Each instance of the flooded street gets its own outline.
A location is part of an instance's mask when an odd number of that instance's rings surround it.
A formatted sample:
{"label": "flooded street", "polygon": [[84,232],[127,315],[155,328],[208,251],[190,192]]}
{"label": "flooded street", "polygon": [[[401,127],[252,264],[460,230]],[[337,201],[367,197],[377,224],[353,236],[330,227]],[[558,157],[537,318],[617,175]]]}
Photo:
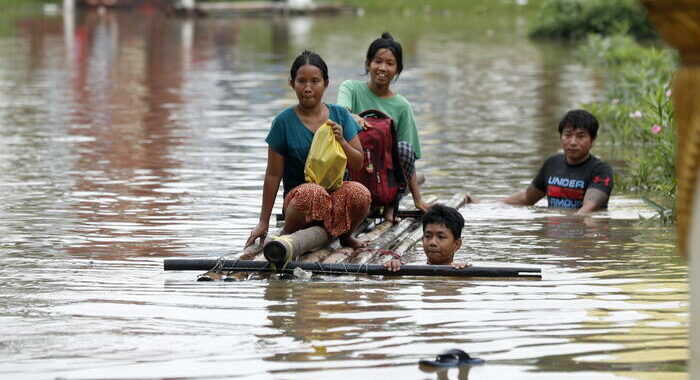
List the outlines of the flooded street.
{"label": "flooded street", "polygon": [[[686,379],[688,335],[687,264],[676,256],[674,228],[639,219],[655,215],[639,198],[616,189],[608,210],[583,219],[542,207],[522,208],[489,202],[525,188],[545,158],[559,149],[556,125],[565,112],[595,98],[605,86],[600,74],[582,66],[570,47],[528,40],[526,19],[515,14],[450,13],[270,18],[168,18],[158,13],[86,12],[67,17],[26,10],[0,16],[0,379],[224,379],[564,379]],[[195,283],[197,272],[163,272],[163,258],[217,257],[238,252],[258,220],[267,147],[264,141],[274,114],[297,101],[287,81],[292,60],[303,48],[317,51],[328,62],[331,82],[324,100],[335,103],[338,85],[346,78],[364,79],[363,60],[368,44],[387,29],[403,44],[405,69],[394,88],[413,103],[425,154],[416,169],[427,177],[422,193],[445,200],[456,193],[470,192],[484,202],[465,206],[464,244],[455,257],[481,265],[539,265],[543,270],[542,281],[484,281],[437,278],[326,278],[315,280]],[[439,374],[422,372],[416,362],[450,348],[459,348],[486,360],[486,365]],[[592,150],[617,167],[622,164],[597,148]],[[597,142],[605,149],[605,125]],[[421,255],[413,252],[412,261],[423,262]],[[281,209],[281,191],[274,212]]]}

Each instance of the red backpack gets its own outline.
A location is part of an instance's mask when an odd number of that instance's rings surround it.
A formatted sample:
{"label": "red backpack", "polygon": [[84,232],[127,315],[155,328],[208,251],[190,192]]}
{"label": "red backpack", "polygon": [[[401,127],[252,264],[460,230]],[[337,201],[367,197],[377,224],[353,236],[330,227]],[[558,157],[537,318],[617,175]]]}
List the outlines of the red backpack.
{"label": "red backpack", "polygon": [[391,118],[379,110],[366,110],[359,114],[367,121],[370,127],[357,133],[363,148],[363,167],[359,170],[348,170],[350,178],[361,183],[371,192],[373,208],[398,203],[397,195],[405,190],[407,183],[399,161],[398,142],[396,128]]}

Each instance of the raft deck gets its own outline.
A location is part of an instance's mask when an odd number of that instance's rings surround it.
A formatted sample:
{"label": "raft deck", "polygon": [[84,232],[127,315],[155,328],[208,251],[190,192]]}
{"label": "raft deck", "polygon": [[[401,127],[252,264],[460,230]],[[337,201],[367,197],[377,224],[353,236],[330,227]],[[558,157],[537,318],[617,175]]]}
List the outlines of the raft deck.
{"label": "raft deck", "polygon": [[[499,277],[518,277],[539,278],[541,274],[539,268],[525,267],[469,267],[462,269],[454,269],[449,266],[427,265],[402,265],[400,272],[390,272],[384,269],[382,264],[394,258],[402,258],[422,238],[422,231],[419,212],[408,212],[406,217],[397,223],[384,221],[380,223],[366,221],[366,229],[357,235],[359,239],[370,240],[368,247],[355,250],[348,247],[341,247],[336,239],[331,238],[322,227],[313,227],[280,237],[270,233],[262,246],[255,244],[235,255],[217,259],[176,259],[166,260],[165,270],[207,270],[207,272],[198,276],[198,281],[235,281],[258,277],[263,272],[291,273],[295,270],[303,270],[325,275],[334,274],[361,274],[399,276],[403,275],[416,276]],[[443,204],[458,208],[469,202],[469,194],[457,194]],[[275,266],[269,261],[278,262]]]}

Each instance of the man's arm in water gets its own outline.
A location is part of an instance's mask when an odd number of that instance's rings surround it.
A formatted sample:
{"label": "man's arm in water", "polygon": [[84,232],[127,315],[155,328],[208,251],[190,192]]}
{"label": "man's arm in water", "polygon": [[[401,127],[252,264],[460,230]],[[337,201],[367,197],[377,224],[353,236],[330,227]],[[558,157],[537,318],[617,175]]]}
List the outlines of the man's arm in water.
{"label": "man's arm in water", "polygon": [[533,205],[538,201],[545,196],[545,193],[534,186],[531,183],[526,190],[521,191],[501,200],[503,202],[507,204],[514,205],[520,205],[524,206]]}
{"label": "man's arm in water", "polygon": [[609,196],[603,191],[593,188],[588,188],[584,196],[582,207],[577,211],[577,214],[587,214],[591,212],[599,210],[604,203],[608,200]]}

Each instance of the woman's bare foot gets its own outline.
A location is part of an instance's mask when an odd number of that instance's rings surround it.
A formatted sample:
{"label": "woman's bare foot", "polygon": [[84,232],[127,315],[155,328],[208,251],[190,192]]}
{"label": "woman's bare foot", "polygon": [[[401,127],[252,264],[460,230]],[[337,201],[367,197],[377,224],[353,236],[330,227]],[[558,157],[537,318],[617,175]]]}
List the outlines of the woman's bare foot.
{"label": "woman's bare foot", "polygon": [[383,217],[386,221],[395,222],[393,223],[400,221],[400,219],[395,217],[394,209],[393,205],[388,205],[384,207],[383,216]]}
{"label": "woman's bare foot", "polygon": [[343,235],[339,236],[339,241],[342,246],[351,248],[354,250],[365,247],[369,244],[369,240],[360,240],[354,237],[350,234],[346,234],[348,235]]}

